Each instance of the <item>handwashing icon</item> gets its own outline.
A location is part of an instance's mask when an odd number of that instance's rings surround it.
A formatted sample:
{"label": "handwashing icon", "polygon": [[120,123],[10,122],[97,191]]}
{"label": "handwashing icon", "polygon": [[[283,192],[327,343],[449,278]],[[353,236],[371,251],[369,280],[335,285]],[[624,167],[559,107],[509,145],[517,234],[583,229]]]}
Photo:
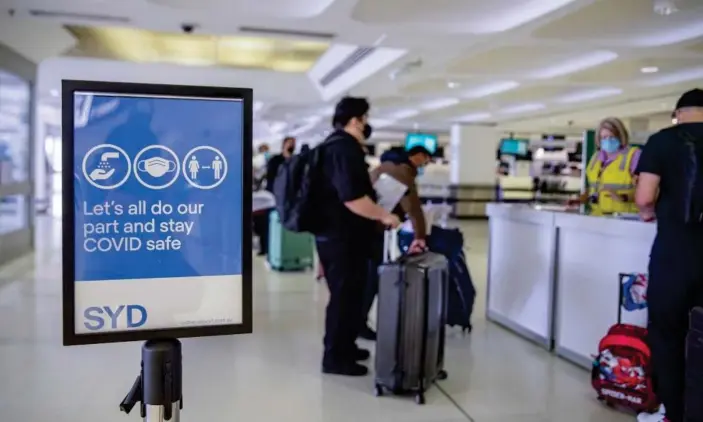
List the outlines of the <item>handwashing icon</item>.
{"label": "handwashing icon", "polygon": [[137,168],[139,171],[148,173],[151,176],[157,178],[164,176],[167,173],[171,173],[175,171],[177,167],[175,162],[170,160],[165,159],[161,157],[154,157],[137,162]]}
{"label": "handwashing icon", "polygon": [[112,159],[116,159],[120,157],[120,154],[117,152],[106,152],[101,155],[101,159],[96,169],[91,172],[89,176],[92,180],[96,181],[100,181],[108,179],[115,173],[115,169],[111,167],[107,160]]}

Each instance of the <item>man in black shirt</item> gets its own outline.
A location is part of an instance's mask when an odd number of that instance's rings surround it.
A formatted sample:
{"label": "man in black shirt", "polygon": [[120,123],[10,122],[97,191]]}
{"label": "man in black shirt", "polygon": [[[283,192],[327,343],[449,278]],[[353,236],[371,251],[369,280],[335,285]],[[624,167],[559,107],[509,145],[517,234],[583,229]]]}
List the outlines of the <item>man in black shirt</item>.
{"label": "man in black shirt", "polygon": [[684,422],[685,362],[685,345],[689,313],[694,306],[703,306],[703,223],[687,221],[687,207],[690,196],[688,179],[685,170],[687,139],[703,144],[703,90],[695,89],[684,94],[677,103],[675,113],[678,124],[652,135],[643,149],[637,169],[639,176],[635,198],[644,220],[657,220],[657,234],[651,250],[649,268],[649,284],[647,294],[649,318],[649,344],[651,349],[656,393],[664,405],[666,413],[658,421]]}
{"label": "man in black shirt", "polygon": [[319,204],[320,228],[316,236],[317,249],[331,296],[326,311],[323,363],[323,373],[356,376],[367,375],[367,367],[356,363],[369,358],[369,351],[357,347],[356,342],[361,326],[364,290],[368,283],[368,266],[372,256],[371,250],[377,234],[378,223],[395,228],[400,224],[399,218],[376,204],[362,143],[371,135],[371,126],[367,123],[369,104],[365,99],[346,97],[337,104],[333,120],[334,131],[322,144],[322,173],[316,199]]}

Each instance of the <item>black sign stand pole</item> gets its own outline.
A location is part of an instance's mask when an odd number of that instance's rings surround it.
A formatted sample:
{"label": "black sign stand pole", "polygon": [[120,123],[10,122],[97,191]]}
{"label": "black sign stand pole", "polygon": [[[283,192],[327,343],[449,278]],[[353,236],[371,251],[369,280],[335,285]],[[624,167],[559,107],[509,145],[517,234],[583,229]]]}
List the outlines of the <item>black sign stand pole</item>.
{"label": "black sign stand pole", "polygon": [[161,340],[149,340],[142,347],[142,354],[141,371],[132,387],[120,405],[120,410],[128,414],[138,402],[140,405],[140,414],[145,422],[162,422],[167,421],[180,422],[180,411],[183,405],[182,390],[182,363],[181,342],[176,339],[165,339]]}

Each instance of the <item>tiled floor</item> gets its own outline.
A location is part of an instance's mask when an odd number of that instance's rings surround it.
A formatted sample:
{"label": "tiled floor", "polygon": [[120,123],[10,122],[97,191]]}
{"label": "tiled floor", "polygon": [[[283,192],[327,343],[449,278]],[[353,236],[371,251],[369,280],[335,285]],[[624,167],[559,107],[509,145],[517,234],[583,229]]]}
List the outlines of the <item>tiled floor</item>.
{"label": "tiled floor", "polygon": [[[479,292],[473,335],[449,334],[447,364],[450,378],[428,394],[426,407],[417,406],[411,400],[373,397],[371,378],[351,379],[322,376],[319,372],[320,342],[326,294],[324,286],[314,282],[312,274],[284,275],[268,272],[260,260],[255,261],[255,332],[250,336],[184,340],[184,389],[185,407],[181,419],[186,422],[225,421],[356,422],[360,421],[451,422],[469,421],[484,422],[613,422],[635,420],[604,408],[595,401],[589,387],[588,374],[484,320],[487,228],[485,223],[464,224],[469,262]],[[138,372],[140,344],[120,344],[67,348],[61,347],[61,305],[59,227],[43,220],[38,228],[37,253],[0,269],[0,421],[5,422],[85,422],[99,420],[105,422],[137,420],[139,416],[119,414],[118,405]]]}

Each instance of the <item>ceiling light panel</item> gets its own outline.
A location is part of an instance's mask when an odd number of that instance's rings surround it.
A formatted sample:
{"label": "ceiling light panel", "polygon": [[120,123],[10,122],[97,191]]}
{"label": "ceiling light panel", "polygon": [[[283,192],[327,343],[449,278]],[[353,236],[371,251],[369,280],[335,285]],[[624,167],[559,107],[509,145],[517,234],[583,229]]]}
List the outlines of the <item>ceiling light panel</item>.
{"label": "ceiling light panel", "polygon": [[519,82],[513,81],[501,81],[475,87],[465,91],[461,94],[463,98],[472,99],[478,99],[505,92],[512,90],[520,86]]}
{"label": "ceiling light panel", "polygon": [[421,110],[428,111],[432,111],[441,109],[453,106],[459,104],[460,100],[456,98],[443,98],[441,99],[437,99],[428,101],[420,104],[419,107]]}
{"label": "ceiling light panel", "polygon": [[399,24],[432,25],[447,32],[455,32],[481,34],[504,32],[539,18],[575,2],[575,0],[494,0],[490,1],[476,0],[443,0],[439,5],[432,2],[403,2],[401,6],[398,2],[372,0],[358,0],[351,16],[356,20],[368,24],[380,25]]}
{"label": "ceiling light panel", "polygon": [[624,58],[613,61],[600,66],[583,70],[572,74],[567,77],[569,82],[581,84],[598,85],[606,84],[611,85],[616,85],[620,83],[629,83],[651,77],[651,74],[648,74],[642,70],[650,71],[657,68],[657,75],[674,72],[684,69],[698,66],[703,62],[700,58],[690,57],[657,57],[653,54],[649,57],[628,59]]}
{"label": "ceiling light panel", "polygon": [[500,109],[499,112],[503,114],[518,114],[525,113],[542,110],[546,108],[546,105],[542,103],[527,103],[505,107]]}
{"label": "ceiling light panel", "polygon": [[396,121],[392,119],[372,118],[371,118],[369,122],[374,128],[382,128],[392,126],[395,122]]}
{"label": "ceiling light panel", "polygon": [[487,112],[478,112],[476,113],[471,113],[455,117],[451,119],[453,121],[463,123],[479,122],[488,120],[493,116]]}
{"label": "ceiling light panel", "polygon": [[[573,13],[548,23],[534,32],[536,38],[564,40],[568,41],[581,40],[608,40],[620,45],[648,47],[671,45],[703,36],[703,22],[701,18],[702,7],[700,0],[675,0],[681,11],[670,16],[662,17],[654,12],[654,2],[650,0],[617,0],[617,7],[613,7],[613,0],[597,0]],[[594,31],[594,22],[597,22],[598,29]]]}
{"label": "ceiling light panel", "polygon": [[[454,92],[449,94],[450,90],[449,83],[443,78],[428,78],[426,79],[422,79],[403,85],[399,90],[402,95],[422,96],[425,95],[436,95],[437,92],[446,91],[448,95],[455,95]],[[453,81],[453,86],[458,87],[458,82]]]}
{"label": "ceiling light panel", "polygon": [[417,116],[419,113],[419,111],[414,109],[403,109],[405,110],[400,110],[390,114],[385,117],[392,120],[401,120]]}
{"label": "ceiling light panel", "polygon": [[583,90],[570,93],[556,98],[554,101],[558,103],[566,104],[581,103],[618,95],[622,94],[624,90],[617,88],[599,88],[595,89]]}
{"label": "ceiling light panel", "polygon": [[272,70],[283,72],[306,72],[328,48],[328,43],[259,37],[224,37],[207,35],[158,32],[129,28],[67,26],[67,28],[76,38],[78,43],[74,53],[79,55],[138,62],[167,63],[202,66],[218,66]]}
{"label": "ceiling light panel", "polygon": [[502,76],[507,80],[518,80],[527,76],[546,79],[554,76],[560,76],[590,67],[601,65],[617,58],[617,54],[613,52],[604,50],[592,50],[570,46],[512,45],[498,48],[471,55],[466,55],[450,63],[447,70],[450,75],[466,77],[477,77],[496,78]]}
{"label": "ceiling light panel", "polygon": [[615,52],[604,50],[595,51],[573,58],[552,66],[544,68],[533,73],[531,76],[538,79],[549,79],[574,73],[601,65],[616,60],[619,55]]}
{"label": "ceiling light panel", "polygon": [[644,82],[643,85],[653,87],[671,85],[698,80],[703,80],[703,66],[691,68],[665,74],[662,74],[651,78]]}

